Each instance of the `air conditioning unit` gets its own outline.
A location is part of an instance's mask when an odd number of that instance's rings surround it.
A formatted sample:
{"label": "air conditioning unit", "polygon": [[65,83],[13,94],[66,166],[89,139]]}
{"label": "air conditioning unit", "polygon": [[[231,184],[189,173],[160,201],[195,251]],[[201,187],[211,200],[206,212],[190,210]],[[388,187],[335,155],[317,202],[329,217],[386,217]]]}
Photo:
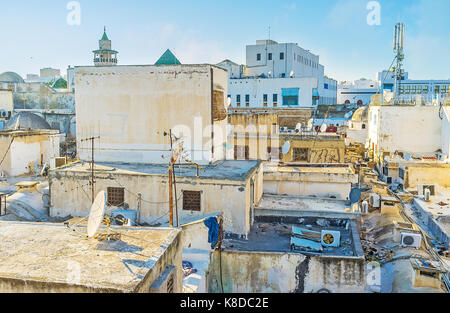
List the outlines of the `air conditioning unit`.
{"label": "air conditioning unit", "polygon": [[372,207],[376,208],[380,208],[381,206],[381,196],[375,193],[373,194],[371,194],[369,199],[369,203]]}
{"label": "air conditioning unit", "polygon": [[433,184],[419,184],[418,187],[418,194],[419,196],[423,196],[425,195],[424,191],[425,189],[429,189],[430,191],[430,196],[434,196],[435,194],[435,185]]}
{"label": "air conditioning unit", "polygon": [[401,233],[401,243],[402,247],[413,247],[417,249],[419,249],[421,246],[422,237],[421,234],[409,233]]}
{"label": "air conditioning unit", "polygon": [[115,226],[116,225],[125,226],[136,226],[137,212],[136,210],[114,210],[111,215],[113,217],[119,220],[114,221]]}
{"label": "air conditioning unit", "polygon": [[341,234],[339,231],[323,230],[322,229],[321,236],[321,242],[322,246],[327,247],[339,247],[340,245],[340,240]]}

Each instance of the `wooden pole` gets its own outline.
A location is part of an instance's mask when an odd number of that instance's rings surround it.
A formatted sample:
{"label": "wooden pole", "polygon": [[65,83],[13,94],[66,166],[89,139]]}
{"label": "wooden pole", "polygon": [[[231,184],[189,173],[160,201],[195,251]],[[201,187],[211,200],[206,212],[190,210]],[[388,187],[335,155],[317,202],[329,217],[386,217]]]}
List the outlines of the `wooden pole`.
{"label": "wooden pole", "polygon": [[169,175],[168,173],[169,179],[169,217],[170,227],[173,227],[173,199],[172,188],[173,190],[172,183],[173,176],[172,172],[173,172],[172,158],[169,165]]}
{"label": "wooden pole", "polygon": [[173,227],[173,193],[172,195],[173,187],[173,166],[174,160],[172,142],[172,133],[170,129],[169,133],[171,150],[171,158],[169,164],[169,171],[168,175],[169,181],[169,219],[170,227]]}
{"label": "wooden pole", "polygon": [[92,138],[91,142],[92,148],[92,155],[91,172],[91,186],[92,200],[92,204],[94,203],[95,195],[95,188],[94,183],[95,185],[94,176],[94,140],[96,139]]}

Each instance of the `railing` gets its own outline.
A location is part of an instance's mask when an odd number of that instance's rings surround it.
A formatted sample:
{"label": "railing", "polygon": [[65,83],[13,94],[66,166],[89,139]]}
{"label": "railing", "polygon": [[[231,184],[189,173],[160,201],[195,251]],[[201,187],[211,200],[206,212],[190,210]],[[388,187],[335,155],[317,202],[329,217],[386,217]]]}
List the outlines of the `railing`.
{"label": "railing", "polygon": [[94,63],[100,63],[98,62],[109,63],[117,63],[117,59],[115,58],[94,58]]}

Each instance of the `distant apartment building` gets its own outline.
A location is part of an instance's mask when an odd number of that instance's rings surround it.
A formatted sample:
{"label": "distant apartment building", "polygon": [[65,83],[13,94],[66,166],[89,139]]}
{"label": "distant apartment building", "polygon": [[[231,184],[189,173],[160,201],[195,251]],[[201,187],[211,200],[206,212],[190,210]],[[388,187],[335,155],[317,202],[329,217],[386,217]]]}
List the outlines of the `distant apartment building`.
{"label": "distant apartment building", "polygon": [[289,108],[313,108],[321,104],[331,105],[336,104],[337,82],[324,75],[324,66],[319,63],[319,57],[293,43],[278,43],[272,40],[258,40],[255,45],[246,46],[246,67],[227,60],[216,65],[228,70],[229,76],[229,92],[228,96],[232,107],[256,108],[267,107],[274,108],[278,107]]}
{"label": "distant apartment building", "polygon": [[[376,80],[361,79],[351,83],[345,82],[340,83],[338,87],[337,95],[338,104],[347,104],[368,105],[373,95],[379,93],[383,90],[394,91],[395,80],[393,71],[383,71],[378,73]],[[440,102],[450,94],[450,80],[413,80],[408,78],[408,72],[405,72],[399,84],[399,99],[406,103],[410,101],[421,101],[429,103],[435,101]]]}

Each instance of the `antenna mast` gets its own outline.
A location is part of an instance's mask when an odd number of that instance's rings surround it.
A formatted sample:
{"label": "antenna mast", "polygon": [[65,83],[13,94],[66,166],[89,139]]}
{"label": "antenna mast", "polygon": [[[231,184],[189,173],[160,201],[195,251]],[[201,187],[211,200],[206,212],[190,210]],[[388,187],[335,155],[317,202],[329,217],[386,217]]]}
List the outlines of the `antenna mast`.
{"label": "antenna mast", "polygon": [[404,75],[403,62],[405,57],[404,52],[404,43],[405,25],[402,23],[398,23],[395,25],[394,36],[393,49],[396,54],[396,65],[394,68],[394,76],[395,82],[394,89],[395,103],[398,104],[399,98],[399,88]]}
{"label": "antenna mast", "polygon": [[95,139],[100,139],[100,136],[96,136],[98,137],[94,137],[82,139],[81,138],[81,142],[90,141],[91,141],[91,180],[90,182],[91,186],[92,200],[92,204],[94,203],[95,195],[95,188],[94,169],[94,163],[95,165],[94,156],[94,143]]}

